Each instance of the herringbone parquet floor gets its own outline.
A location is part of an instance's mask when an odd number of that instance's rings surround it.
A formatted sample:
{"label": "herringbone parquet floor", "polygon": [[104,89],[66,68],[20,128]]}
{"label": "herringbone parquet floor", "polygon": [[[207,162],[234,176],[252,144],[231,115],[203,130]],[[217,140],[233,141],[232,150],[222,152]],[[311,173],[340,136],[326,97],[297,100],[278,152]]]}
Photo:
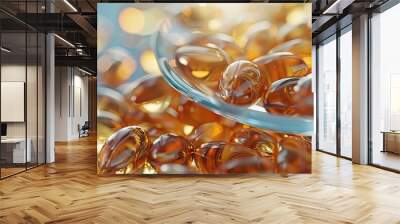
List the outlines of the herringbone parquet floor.
{"label": "herringbone parquet floor", "polygon": [[366,166],[353,165],[348,161],[317,152],[313,153],[313,175],[292,175],[287,178],[273,176],[192,177],[134,177],[130,176],[110,177],[97,177],[96,172],[96,147],[94,138],[88,138],[81,141],[57,145],[57,163],[43,166],[4,180],[0,182],[0,223],[210,223],[372,223],[400,223],[400,175],[375,168]]}

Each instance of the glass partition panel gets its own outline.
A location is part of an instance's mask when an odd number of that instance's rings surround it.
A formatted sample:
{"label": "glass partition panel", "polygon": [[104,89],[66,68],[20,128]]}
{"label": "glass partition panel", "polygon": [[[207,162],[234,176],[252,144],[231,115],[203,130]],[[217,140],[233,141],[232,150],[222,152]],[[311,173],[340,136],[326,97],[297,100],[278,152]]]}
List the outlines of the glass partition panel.
{"label": "glass partition panel", "polygon": [[[34,1],[0,1],[0,7],[7,10],[9,13],[0,12],[0,44],[1,48],[0,67],[1,94],[0,103],[1,138],[0,151],[0,178],[4,178],[11,175],[24,171],[29,168],[45,163],[45,65],[46,56],[45,47],[46,41],[44,33],[28,25],[16,17],[22,18],[29,13],[45,13],[45,0],[36,0]],[[40,19],[36,15],[32,19]]]}
{"label": "glass partition panel", "polygon": [[1,62],[1,121],[2,127],[1,154],[2,178],[26,170],[26,162],[31,162],[31,151],[26,139],[26,101],[26,78],[27,72],[26,59],[27,61],[26,35],[25,31],[21,32],[2,32],[1,37],[2,53]]}
{"label": "glass partition panel", "polygon": [[351,27],[348,27],[340,37],[340,102],[340,150],[341,156],[352,158],[352,34]]}
{"label": "glass partition panel", "polygon": [[400,34],[395,28],[400,20],[400,4],[399,4],[380,14],[374,15],[371,20],[372,36],[371,38],[372,42],[371,57],[372,61],[371,86],[370,110],[371,131],[371,162],[376,165],[400,171],[400,100],[398,99],[400,94],[400,69],[398,57],[398,52],[400,52],[400,45],[397,43],[400,38]]}
{"label": "glass partition panel", "polygon": [[336,40],[334,36],[318,47],[318,53],[318,126],[318,149],[324,151],[332,153],[336,153],[336,83]]}

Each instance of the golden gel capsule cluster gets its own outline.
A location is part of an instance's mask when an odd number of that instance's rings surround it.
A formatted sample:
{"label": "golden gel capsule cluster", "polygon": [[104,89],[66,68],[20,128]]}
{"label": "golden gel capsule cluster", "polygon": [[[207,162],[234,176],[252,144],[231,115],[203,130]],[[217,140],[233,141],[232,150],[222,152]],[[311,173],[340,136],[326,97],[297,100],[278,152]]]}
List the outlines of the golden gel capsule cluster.
{"label": "golden gel capsule cluster", "polygon": [[[226,116],[217,108],[209,109],[194,99],[186,97],[185,92],[179,92],[166,82],[162,67],[158,67],[161,52],[168,50],[166,61],[180,78],[214,100],[236,107],[254,108],[273,115],[309,117],[313,115],[313,95],[311,86],[311,30],[309,24],[292,12],[307,11],[303,5],[285,4],[260,8],[263,4],[245,4],[250,8],[237,8],[237,4],[222,5],[203,3],[177,5],[176,11],[148,8],[140,6],[122,10],[117,18],[121,33],[115,32],[109,36],[120,36],[120,45],[104,39],[99,53],[97,111],[98,173],[103,175],[122,174],[226,174],[249,173],[306,173],[311,171],[311,141],[309,137],[271,131],[248,126]],[[147,45],[151,33],[156,36],[159,27],[163,33],[165,26],[159,26],[164,17],[172,33],[171,38],[160,39],[167,49],[153,49]],[[180,25],[173,28],[175,19]],[[266,13],[265,8],[275,7]],[[236,15],[240,12],[247,15]]]}
{"label": "golden gel capsule cluster", "polygon": [[[293,105],[285,104],[280,106],[290,108],[275,110],[270,110],[269,98],[276,98],[280,96],[270,89],[274,83],[290,77],[304,77],[311,73],[311,30],[307,24],[289,24],[279,27],[268,21],[261,21],[247,26],[240,24],[244,34],[240,37],[240,41],[235,41],[234,35],[237,31],[230,33],[211,33],[203,32],[196,34],[188,44],[177,48],[175,54],[175,60],[178,70],[184,79],[200,90],[207,94],[211,94],[227,103],[247,107],[257,104],[265,105],[265,112],[288,116],[313,116],[309,109],[308,104],[300,103],[296,105],[295,111]],[[283,93],[281,101],[285,101],[288,95]],[[295,101],[303,96],[298,95]],[[301,99],[301,101],[310,101],[308,99]],[[268,96],[268,92],[274,96]],[[206,91],[203,86],[208,87]]]}
{"label": "golden gel capsule cluster", "polygon": [[[102,89],[107,96],[99,95],[99,127],[108,128],[107,132],[102,130],[104,141],[98,153],[98,173],[103,174],[208,174],[252,173],[306,172],[309,167],[300,162],[304,159],[310,159],[310,154],[301,152],[308,147],[308,140],[301,136],[295,136],[253,128],[228,119],[190,100],[183,95],[170,88],[161,76],[148,75],[133,86],[125,86],[124,94],[106,89]],[[166,105],[161,111],[156,105],[154,110],[147,108],[149,102]],[[168,93],[169,99],[157,91],[161,89]],[[294,83],[298,85],[307,85],[307,81]],[[292,145],[302,147],[297,150],[292,149]],[[134,117],[129,119],[121,119],[130,115]],[[299,165],[292,165],[292,161]]]}

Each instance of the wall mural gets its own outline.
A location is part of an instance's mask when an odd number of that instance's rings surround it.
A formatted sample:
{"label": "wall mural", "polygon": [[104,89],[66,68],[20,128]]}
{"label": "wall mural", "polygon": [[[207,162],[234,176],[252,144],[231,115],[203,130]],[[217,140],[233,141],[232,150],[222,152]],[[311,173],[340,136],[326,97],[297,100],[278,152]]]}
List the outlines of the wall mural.
{"label": "wall mural", "polygon": [[313,130],[313,98],[311,74],[311,4],[253,3],[178,3],[138,3],[122,4],[98,3],[98,79],[97,114],[98,118],[97,149],[97,169],[99,175],[126,174],[226,174],[249,173],[311,173],[311,134]]}

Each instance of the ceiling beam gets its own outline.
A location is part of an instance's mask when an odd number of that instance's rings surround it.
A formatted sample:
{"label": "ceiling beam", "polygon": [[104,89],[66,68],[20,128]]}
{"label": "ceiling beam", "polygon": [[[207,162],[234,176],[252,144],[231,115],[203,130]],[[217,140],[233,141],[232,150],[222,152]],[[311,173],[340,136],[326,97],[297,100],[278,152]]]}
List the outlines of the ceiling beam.
{"label": "ceiling beam", "polygon": [[88,56],[55,56],[55,65],[58,66],[71,66],[82,67],[86,67],[92,70],[92,71],[96,71],[97,65],[97,59],[96,57]]}
{"label": "ceiling beam", "polygon": [[96,38],[97,34],[97,30],[88,22],[86,18],[79,14],[67,14],[68,17],[84,30],[87,34],[88,35],[92,38]]}

